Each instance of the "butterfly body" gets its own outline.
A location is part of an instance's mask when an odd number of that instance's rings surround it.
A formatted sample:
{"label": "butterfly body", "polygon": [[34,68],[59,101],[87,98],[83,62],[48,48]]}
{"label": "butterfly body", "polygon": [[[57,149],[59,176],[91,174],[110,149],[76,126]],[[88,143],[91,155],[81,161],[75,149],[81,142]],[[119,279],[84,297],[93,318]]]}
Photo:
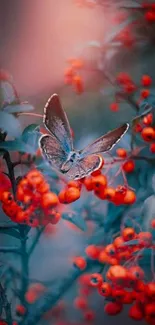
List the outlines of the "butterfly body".
{"label": "butterfly body", "polygon": [[63,164],[61,168],[61,172],[64,173],[68,172],[78,161],[80,158],[80,153],[81,152],[77,151],[74,150],[70,152],[67,159]]}
{"label": "butterfly body", "polygon": [[70,179],[79,179],[87,176],[97,169],[99,169],[102,164],[102,157],[98,154],[111,150],[113,147],[121,138],[126,132],[129,126],[125,124],[118,128],[110,132],[96,140],[91,144],[82,150],[74,150],[73,145],[70,126],[66,114],[63,109],[59,100],[58,95],[54,94],[49,99],[45,106],[44,111],[43,123],[50,133],[51,134],[44,135],[40,138],[39,143],[43,155],[48,161],[52,167],[67,175]]}

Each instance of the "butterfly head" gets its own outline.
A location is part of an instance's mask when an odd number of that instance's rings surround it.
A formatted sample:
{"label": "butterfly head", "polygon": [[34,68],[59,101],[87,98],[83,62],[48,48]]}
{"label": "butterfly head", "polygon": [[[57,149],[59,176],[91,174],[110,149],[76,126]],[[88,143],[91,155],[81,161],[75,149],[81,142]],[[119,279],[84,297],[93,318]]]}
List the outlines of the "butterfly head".
{"label": "butterfly head", "polygon": [[62,164],[61,168],[61,172],[63,173],[67,173],[75,163],[76,163],[80,156],[78,152],[74,151],[71,151],[68,156],[67,160]]}

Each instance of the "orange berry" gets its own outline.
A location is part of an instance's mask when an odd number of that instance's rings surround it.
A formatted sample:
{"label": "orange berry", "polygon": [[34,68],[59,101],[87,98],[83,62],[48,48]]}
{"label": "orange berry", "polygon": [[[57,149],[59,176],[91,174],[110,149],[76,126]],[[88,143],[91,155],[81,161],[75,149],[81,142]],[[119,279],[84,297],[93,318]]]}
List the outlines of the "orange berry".
{"label": "orange berry", "polygon": [[43,194],[41,198],[41,204],[44,209],[45,209],[56,206],[56,204],[57,206],[59,202],[58,197],[55,193],[51,192],[49,192],[44,194]]}
{"label": "orange berry", "polygon": [[43,180],[44,182],[44,178],[42,174],[37,170],[33,170],[29,172],[28,173],[26,176],[26,178],[29,184],[31,184],[33,187],[39,185]]}
{"label": "orange berry", "polygon": [[65,196],[67,203],[71,203],[79,199],[80,197],[80,192],[79,188],[72,187],[68,187],[70,188],[66,189],[66,193]]}
{"label": "orange berry", "polygon": [[79,188],[80,190],[81,186],[81,183],[80,182],[75,180],[72,180],[68,182],[67,185],[68,187],[72,187]]}
{"label": "orange berry", "polygon": [[150,113],[146,115],[143,119],[143,123],[148,126],[148,125],[152,124],[153,120],[153,116],[152,113]]}
{"label": "orange berry", "polygon": [[122,203],[127,204],[134,204],[136,200],[136,195],[133,191],[129,190],[127,190],[126,194],[123,201],[125,201]]}
{"label": "orange berry", "polygon": [[97,246],[93,245],[89,245],[85,250],[86,253],[88,257],[93,259],[97,259],[99,255],[99,250]]}
{"label": "orange berry", "polygon": [[117,112],[119,110],[119,106],[118,103],[114,102],[115,103],[111,103],[110,106],[110,110],[114,111],[112,112]]}
{"label": "orange berry", "polygon": [[85,178],[84,182],[85,188],[86,186],[87,191],[92,191],[93,189],[92,177],[91,176],[86,178]]}
{"label": "orange berry", "polygon": [[74,300],[74,304],[75,308],[83,310],[87,308],[88,304],[86,298],[82,297],[78,297]]}
{"label": "orange berry", "polygon": [[113,242],[113,244],[117,251],[118,250],[119,251],[124,250],[123,243],[124,245],[124,239],[120,236],[119,236],[115,238]]}
{"label": "orange berry", "polygon": [[75,69],[81,69],[83,67],[84,63],[81,59],[73,59],[71,63],[74,70]]}
{"label": "orange berry", "polygon": [[82,257],[76,257],[74,260],[74,265],[81,270],[84,270],[85,269],[87,265],[86,260]]}
{"label": "orange berry", "polygon": [[141,81],[142,86],[147,87],[149,87],[152,83],[152,78],[148,75],[143,75]]}
{"label": "orange berry", "polygon": [[98,289],[99,294],[102,296],[107,297],[111,296],[112,292],[112,289],[109,283],[105,282],[104,281]]}
{"label": "orange berry", "polygon": [[128,272],[127,272],[126,268],[120,265],[113,265],[115,266],[111,266],[108,271],[108,278],[111,280],[115,280],[117,279],[120,280],[118,279],[122,280],[126,280],[128,276]]}
{"label": "orange berry", "polygon": [[50,212],[49,210],[48,219],[51,224],[56,224],[60,221],[61,217],[61,214],[57,212],[53,211]]}
{"label": "orange berry", "polygon": [[125,172],[129,173],[133,172],[135,168],[135,164],[133,160],[128,160],[128,161],[124,163],[122,167]]}
{"label": "orange berry", "polygon": [[149,247],[152,243],[153,237],[151,233],[149,232],[140,232],[137,237],[138,237],[139,241],[139,245],[143,247]]}
{"label": "orange berry", "polygon": [[109,258],[105,251],[106,250],[102,250],[99,255],[99,259],[98,257],[99,262],[105,264],[103,263],[108,263],[109,262]]}
{"label": "orange berry", "polygon": [[155,282],[151,282],[147,284],[146,287],[145,291],[148,298],[149,297],[151,299],[155,300]]}
{"label": "orange berry", "polygon": [[1,200],[4,204],[8,204],[9,205],[13,200],[13,196],[9,191],[5,191],[2,193]]}
{"label": "orange berry", "polygon": [[37,187],[37,192],[39,192],[41,194],[46,193],[50,191],[50,187],[49,184],[44,181],[38,186]]}
{"label": "orange berry", "polygon": [[107,179],[105,175],[97,175],[99,176],[92,177],[92,182],[94,190],[102,190],[106,188],[107,184]]}
{"label": "orange berry", "polygon": [[111,187],[107,187],[106,189],[105,187],[104,194],[104,198],[110,201],[113,201],[115,197],[115,189]]}
{"label": "orange berry", "polygon": [[66,199],[66,190],[61,190],[63,191],[59,192],[58,196],[59,200],[60,203],[64,204],[68,203]]}
{"label": "orange berry", "polygon": [[80,76],[76,75],[75,75],[72,80],[74,86],[77,93],[80,94],[84,92],[84,88],[83,84],[82,79]]}
{"label": "orange berry", "polygon": [[65,79],[65,84],[69,84],[68,85],[72,84],[72,81],[74,76],[74,72],[73,68],[67,68],[65,71],[64,75]]}
{"label": "orange berry", "polygon": [[155,153],[155,143],[153,143],[150,145],[150,149],[151,153]]}
{"label": "orange berry", "polygon": [[104,310],[107,314],[112,316],[115,315],[119,314],[122,310],[123,307],[121,306],[123,305],[116,302],[110,302],[105,305]]}
{"label": "orange berry", "polygon": [[122,236],[124,241],[129,241],[135,238],[136,234],[135,235],[135,230],[133,228],[129,227],[128,228],[124,228],[122,232]]}
{"label": "orange berry", "polygon": [[102,284],[103,280],[102,275],[99,273],[94,273],[90,275],[90,282],[91,286],[96,287],[98,287]]}
{"label": "orange berry", "polygon": [[147,127],[143,128],[143,129],[141,133],[141,135],[144,140],[145,141],[149,142],[155,139],[155,130],[151,127]]}
{"label": "orange berry", "polygon": [[145,99],[145,98],[149,97],[150,93],[150,91],[146,89],[143,89],[141,92],[141,97]]}
{"label": "orange berry", "polygon": [[123,204],[123,201],[127,191],[127,188],[124,186],[118,185],[116,189],[115,190],[115,195],[114,200],[113,200],[116,205]]}
{"label": "orange berry", "polygon": [[129,268],[129,272],[130,276],[132,276],[134,279],[139,280],[143,280],[144,278],[144,274],[145,276],[143,269],[138,266],[134,266]]}
{"label": "orange berry", "polygon": [[105,247],[105,252],[108,256],[113,257],[115,256],[116,252],[115,246],[112,244],[110,244]]}
{"label": "orange berry", "polygon": [[127,151],[123,148],[118,148],[116,151],[117,155],[121,158],[126,158],[127,156]]}

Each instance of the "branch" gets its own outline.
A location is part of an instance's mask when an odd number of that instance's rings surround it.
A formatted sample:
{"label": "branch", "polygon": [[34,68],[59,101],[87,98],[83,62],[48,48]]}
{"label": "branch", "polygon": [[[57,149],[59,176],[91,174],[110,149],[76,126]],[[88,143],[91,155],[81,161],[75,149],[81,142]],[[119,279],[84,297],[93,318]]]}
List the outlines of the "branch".
{"label": "branch", "polygon": [[4,152],[3,158],[6,162],[9,174],[9,176],[12,186],[13,194],[15,198],[16,192],[16,181],[15,177],[14,170],[11,160],[9,152],[4,150],[5,154]]}
{"label": "branch", "polygon": [[79,269],[73,268],[75,269],[71,270],[67,278],[64,278],[57,289],[56,288],[55,292],[50,293],[46,293],[46,296],[44,296],[35,303],[32,307],[30,306],[27,314],[25,319],[20,322],[19,325],[32,325],[37,324],[45,312],[46,313],[49,309],[53,308],[61,297],[61,296],[65,294],[68,289],[72,286],[74,282],[82,273],[87,271],[97,264],[99,267],[100,265],[98,262],[94,261],[86,260],[87,262],[87,267],[88,268],[83,271]]}
{"label": "branch", "polygon": [[3,306],[3,307],[5,311],[7,324],[10,325],[14,324],[13,323],[11,312],[11,304],[8,302],[6,294],[4,289],[1,284],[0,282],[0,293]]}

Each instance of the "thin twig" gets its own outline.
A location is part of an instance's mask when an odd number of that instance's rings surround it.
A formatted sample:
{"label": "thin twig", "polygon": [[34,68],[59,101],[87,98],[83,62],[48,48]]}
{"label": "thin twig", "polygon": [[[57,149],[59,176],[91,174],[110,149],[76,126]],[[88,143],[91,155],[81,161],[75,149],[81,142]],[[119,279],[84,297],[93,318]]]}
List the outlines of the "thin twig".
{"label": "thin twig", "polygon": [[37,233],[33,242],[28,251],[28,253],[29,259],[34,250],[36,246],[36,244],[37,244],[40,237],[45,228],[45,227],[40,228],[42,229],[37,229]]}

